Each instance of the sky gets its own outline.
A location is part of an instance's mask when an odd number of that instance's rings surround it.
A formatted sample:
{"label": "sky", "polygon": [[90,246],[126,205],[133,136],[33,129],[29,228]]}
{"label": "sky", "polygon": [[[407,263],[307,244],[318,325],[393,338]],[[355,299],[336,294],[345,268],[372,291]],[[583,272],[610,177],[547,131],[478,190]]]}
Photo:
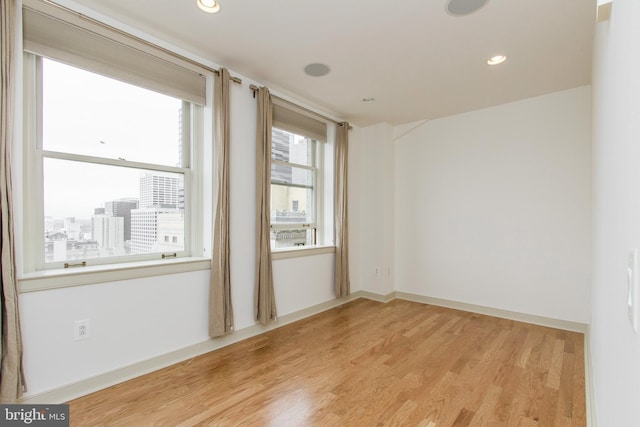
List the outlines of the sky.
{"label": "sky", "polygon": [[[43,63],[43,149],[91,156],[176,166],[179,160],[179,117],[181,104],[180,100],[45,59]],[[139,176],[144,172],[136,169],[44,158],[44,188],[45,216],[90,218],[96,207],[104,207],[104,202],[122,198],[139,197]]]}

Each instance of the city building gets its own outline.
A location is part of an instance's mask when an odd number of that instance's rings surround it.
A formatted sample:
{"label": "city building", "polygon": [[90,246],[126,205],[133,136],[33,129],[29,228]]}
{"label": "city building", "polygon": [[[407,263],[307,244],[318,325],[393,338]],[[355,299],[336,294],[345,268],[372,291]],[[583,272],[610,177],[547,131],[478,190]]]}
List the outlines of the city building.
{"label": "city building", "polygon": [[149,173],[140,177],[140,199],[139,208],[130,210],[131,220],[131,234],[130,249],[132,254],[144,254],[153,252],[178,251],[184,250],[184,187],[181,179],[175,177]]}
{"label": "city building", "polygon": [[183,185],[181,177],[161,175],[157,174],[147,173],[140,178],[140,191],[139,208],[161,207],[164,208],[178,208],[180,189]]}
{"label": "city building", "polygon": [[138,199],[132,198],[123,198],[105,203],[105,213],[115,217],[122,217],[124,221],[124,241],[126,242],[131,240],[131,210],[138,208],[139,203]]}
{"label": "city building", "polygon": [[66,234],[69,239],[79,241],[91,239],[91,221],[87,219],[82,219],[74,217],[68,217],[64,219],[64,230]]}
{"label": "city building", "polygon": [[100,252],[100,257],[125,255],[124,224],[124,217],[115,217],[109,214],[100,214],[92,216],[91,220],[92,224],[92,233],[93,239],[98,245]]}
{"label": "city building", "polygon": [[152,252],[177,251],[183,250],[184,246],[184,212],[174,208],[151,207],[145,208],[135,209],[131,211],[131,242],[130,246],[132,254],[144,254]]}

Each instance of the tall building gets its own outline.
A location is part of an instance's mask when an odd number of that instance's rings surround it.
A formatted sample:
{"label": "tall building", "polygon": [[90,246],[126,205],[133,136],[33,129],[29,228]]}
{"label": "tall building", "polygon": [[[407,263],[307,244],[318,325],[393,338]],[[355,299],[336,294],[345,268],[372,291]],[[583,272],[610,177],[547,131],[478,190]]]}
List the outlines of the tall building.
{"label": "tall building", "polygon": [[131,254],[141,254],[155,252],[182,251],[184,248],[184,211],[172,208],[153,207],[137,209],[131,211],[132,230],[131,241]]}
{"label": "tall building", "polygon": [[[279,161],[288,162],[290,156],[289,154],[291,133],[275,128],[272,131],[272,159]],[[277,182],[291,182],[291,168],[277,164],[272,166],[271,180]]]}
{"label": "tall building", "polygon": [[111,256],[124,255],[124,218],[120,217],[116,217],[106,214],[92,215],[92,228],[93,240],[97,242],[98,248],[100,252],[100,256]]}
{"label": "tall building", "polygon": [[139,199],[133,198],[122,198],[105,203],[105,213],[115,217],[121,217],[124,221],[124,241],[131,241],[131,211],[138,208]]}
{"label": "tall building", "polygon": [[130,210],[131,220],[131,241],[130,246],[132,254],[141,254],[155,252],[182,251],[184,247],[184,187],[181,177],[158,175],[149,173],[140,178],[140,199],[139,208]]}
{"label": "tall building", "polygon": [[174,176],[168,176],[148,173],[140,178],[140,197],[139,208],[163,207],[164,208],[177,208],[179,200],[179,188],[183,188],[182,177]]}

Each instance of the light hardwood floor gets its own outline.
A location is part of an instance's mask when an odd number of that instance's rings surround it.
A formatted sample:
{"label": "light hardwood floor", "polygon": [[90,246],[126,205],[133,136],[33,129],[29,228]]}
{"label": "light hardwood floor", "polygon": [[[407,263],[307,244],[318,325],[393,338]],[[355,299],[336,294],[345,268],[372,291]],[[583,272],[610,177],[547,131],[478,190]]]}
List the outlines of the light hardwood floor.
{"label": "light hardwood floor", "polygon": [[455,310],[399,300],[384,304],[360,298],[343,306],[213,352],[70,402],[71,426],[121,425],[126,426],[187,426],[198,425],[237,426],[585,426],[585,405],[583,335],[575,333]]}

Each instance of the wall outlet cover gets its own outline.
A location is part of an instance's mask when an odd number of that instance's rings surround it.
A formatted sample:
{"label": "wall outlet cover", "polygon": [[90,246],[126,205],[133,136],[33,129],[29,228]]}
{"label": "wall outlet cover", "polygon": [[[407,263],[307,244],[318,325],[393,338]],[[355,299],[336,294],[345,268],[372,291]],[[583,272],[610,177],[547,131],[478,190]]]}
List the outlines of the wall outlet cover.
{"label": "wall outlet cover", "polygon": [[86,340],[91,337],[91,319],[84,319],[82,320],[76,320],[74,323],[74,341]]}

